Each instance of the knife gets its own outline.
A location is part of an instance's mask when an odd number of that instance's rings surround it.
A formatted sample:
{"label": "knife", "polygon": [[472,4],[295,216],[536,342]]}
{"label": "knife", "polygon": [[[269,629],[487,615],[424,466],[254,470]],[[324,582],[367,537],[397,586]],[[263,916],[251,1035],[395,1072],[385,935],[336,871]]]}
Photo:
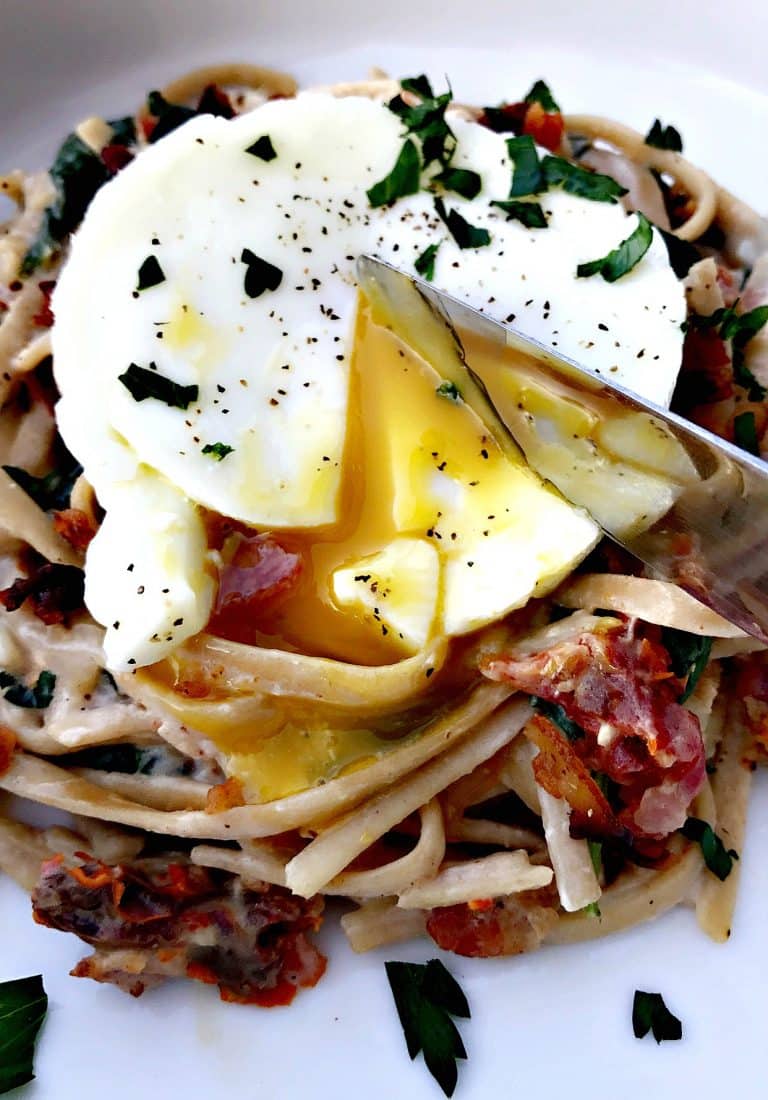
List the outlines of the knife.
{"label": "knife", "polygon": [[673,582],[749,634],[768,645],[768,464],[671,412],[648,401],[446,293],[367,254],[357,261],[358,282],[375,319],[387,326],[436,370],[450,388],[473,408],[502,448],[519,456],[573,504],[586,510],[607,534],[647,565],[655,578]]}

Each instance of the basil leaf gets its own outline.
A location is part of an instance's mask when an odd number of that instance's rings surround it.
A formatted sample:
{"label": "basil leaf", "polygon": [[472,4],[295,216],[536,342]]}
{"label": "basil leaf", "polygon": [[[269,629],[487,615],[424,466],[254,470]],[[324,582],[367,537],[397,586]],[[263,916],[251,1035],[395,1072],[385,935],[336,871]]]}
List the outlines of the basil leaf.
{"label": "basil leaf", "polygon": [[272,143],[271,138],[267,135],[263,135],[248,147],[245,152],[261,159],[266,162],[268,162],[276,158],[277,154]]}
{"label": "basil leaf", "polygon": [[155,255],[149,255],[142,263],[139,269],[136,291],[139,292],[153,287],[159,285],[165,281],[165,275]]}
{"label": "basil leaf", "polygon": [[642,213],[637,212],[638,225],[629,237],[622,241],[619,246],[600,259],[577,265],[577,277],[588,277],[599,274],[611,284],[630,272],[640,261],[651,245],[653,237],[653,228],[647,218]]}
{"label": "basil leaf", "polygon": [[56,675],[48,670],[42,670],[34,686],[28,687],[11,674],[5,671],[0,671],[0,689],[5,689],[4,698],[13,705],[27,709],[46,709],[50,704],[52,700],[56,682]]}
{"label": "basil leaf", "polygon": [[569,718],[564,708],[559,704],[551,702],[538,696],[532,695],[530,701],[532,708],[555,725],[566,737],[571,742],[579,740],[585,737],[585,731],[575,722]]}
{"label": "basil leaf", "polygon": [[110,144],[116,144],[128,147],[135,144],[137,138],[135,120],[133,116],[126,116],[121,118],[107,121],[112,133],[110,140]]}
{"label": "basil leaf", "polygon": [[282,281],[282,271],[274,265],[254,254],[251,250],[246,248],[241,252],[241,262],[247,266],[244,278],[244,292],[251,298],[257,298],[267,291],[275,291],[280,285]]}
{"label": "basil leaf", "polygon": [[166,100],[159,91],[153,90],[147,95],[147,106],[149,114],[156,118],[156,123],[148,138],[148,143],[154,143],[197,115],[197,111],[188,107],[171,103]]}
{"label": "basil leaf", "polygon": [[429,245],[417,258],[414,262],[414,267],[418,274],[428,280],[432,280],[434,276],[434,271],[436,255],[440,246],[440,242]]}
{"label": "basil leaf", "polygon": [[438,183],[447,190],[452,191],[469,200],[474,199],[481,190],[482,182],[479,173],[472,170],[448,167],[438,174],[432,177],[431,182]]}
{"label": "basil leaf", "polygon": [[548,228],[548,222],[540,203],[518,200],[494,201],[490,204],[504,211],[507,215],[507,221],[515,219],[528,228]]}
{"label": "basil leaf", "polygon": [[443,165],[448,165],[456,146],[456,138],[445,119],[445,111],[451,100],[451,90],[436,98],[426,77],[422,76],[401,81],[401,87],[422,97],[421,102],[413,106],[406,103],[400,95],[395,96],[388,104],[388,108],[400,117],[409,132],[421,142],[424,167],[428,167],[434,160]]}
{"label": "basil leaf", "polygon": [[155,748],[143,748],[128,744],[114,744],[116,745],[99,746],[83,749],[67,755],[66,762],[70,767],[82,767],[124,774],[152,774],[167,758],[167,750]]}
{"label": "basil leaf", "polygon": [[490,233],[484,228],[473,226],[465,220],[461,214],[455,209],[447,210],[441,198],[436,198],[434,203],[436,211],[445,224],[458,246],[462,249],[483,247],[490,244],[491,238]]}
{"label": "basil leaf", "polygon": [[37,236],[27,252],[21,264],[21,273],[27,275],[32,273],[38,266],[51,258],[67,235],[79,225],[94,195],[110,177],[110,173],[103,161],[73,132],[64,141],[58,150],[49,172],[55,191],[55,199],[45,210]]}
{"label": "basil leaf", "polygon": [[664,127],[658,117],[654,121],[644,139],[646,144],[661,149],[670,150],[676,152],[682,152],[683,148],[683,143],[682,138],[679,132],[674,126],[670,125]]}
{"label": "basil leaf", "polygon": [[403,78],[400,82],[402,89],[420,96],[423,99],[434,99],[434,92],[430,82],[426,75],[422,74],[412,78]]}
{"label": "basil leaf", "polygon": [[685,277],[692,266],[700,260],[702,256],[698,249],[688,241],[682,241],[676,235],[656,226],[666,245],[670,264],[675,274],[679,279]]}
{"label": "basil leaf", "polygon": [[457,402],[461,399],[461,392],[455,383],[451,381],[444,381],[436,388],[435,393],[439,396],[447,398]]}
{"label": "basil leaf", "polygon": [[497,107],[489,106],[484,107],[480,120],[480,124],[497,133],[510,133],[520,134],[524,124],[527,107],[523,104],[513,104],[503,103]]}
{"label": "basil leaf", "polygon": [[683,836],[699,844],[706,866],[720,881],[724,881],[732,871],[734,860],[738,860],[738,854],[732,849],[726,850],[722,841],[707,822],[697,818],[689,817],[680,830]]}
{"label": "basil leaf", "polygon": [[212,444],[206,444],[202,449],[202,454],[212,454],[217,461],[221,461],[229,454],[233,452],[234,448],[221,442],[217,442]]}
{"label": "basil leaf", "polygon": [[712,637],[695,635],[672,627],[662,627],[661,636],[662,643],[670,655],[670,662],[673,673],[679,678],[687,677],[685,687],[678,701],[683,703],[691,696],[708,661],[713,642]]}
{"label": "basil leaf", "polygon": [[524,102],[530,104],[537,103],[548,113],[560,113],[560,108],[558,104],[555,100],[548,86],[543,80],[539,79],[533,85],[527,94],[524,98]]}
{"label": "basil leaf", "polygon": [[0,983],[0,1094],[4,1094],[25,1084],[34,1079],[33,1064],[36,1038],[47,1012],[48,1002],[41,976],[37,975]]}
{"label": "basil leaf", "polygon": [[3,469],[35,502],[43,511],[60,510],[68,508],[73,485],[82,472],[82,468],[68,453],[62,469],[54,470],[44,476],[36,477],[22,468],[4,464]]}
{"label": "basil leaf", "polygon": [[614,203],[628,191],[615,180],[606,175],[591,171],[559,157],[548,155],[543,158],[541,165],[544,180],[548,187],[561,186],[567,192],[594,201]]}
{"label": "basil leaf", "polygon": [[417,193],[420,187],[421,171],[421,161],[417,147],[413,140],[407,138],[390,173],[367,191],[367,195],[370,205],[375,208],[389,204],[401,197]]}
{"label": "basil leaf", "polygon": [[734,417],[734,437],[736,445],[742,449],[758,457],[760,453],[754,412],[746,411]]}
{"label": "basil leaf", "polygon": [[538,155],[533,138],[528,135],[507,139],[506,143],[509,156],[514,165],[513,176],[509,194],[510,198],[529,195],[537,193],[543,189],[543,177]]}
{"label": "basil leaf", "polygon": [[768,305],[759,306],[746,313],[737,313],[738,300],[733,307],[723,307],[708,315],[691,315],[687,321],[690,326],[698,329],[715,328],[722,339],[730,341],[732,346],[732,362],[735,381],[748,391],[749,400],[762,401],[768,392],[757,380],[744,362],[746,345],[768,323]]}
{"label": "basil leaf", "polygon": [[118,376],[118,380],[126,387],[135,401],[140,402],[148,398],[154,398],[169,406],[186,410],[191,402],[196,401],[200,392],[196,384],[184,385],[176,383],[159,373],[153,363],[151,369],[142,368],[132,362],[126,371]]}
{"label": "basil leaf", "polygon": [[458,1073],[456,1061],[467,1057],[466,1050],[451,1016],[470,1018],[470,1011],[465,995],[456,981],[440,961],[435,959],[423,964],[389,961],[384,964],[411,1060],[421,1051],[428,1069],[448,1097],[452,1096],[456,1086]]}
{"label": "basil leaf", "polygon": [[680,1040],[682,1036],[682,1025],[680,1020],[669,1011],[665,1004],[661,994],[636,990],[634,994],[632,1017],[633,1031],[636,1038],[643,1038],[651,1031],[656,1042]]}

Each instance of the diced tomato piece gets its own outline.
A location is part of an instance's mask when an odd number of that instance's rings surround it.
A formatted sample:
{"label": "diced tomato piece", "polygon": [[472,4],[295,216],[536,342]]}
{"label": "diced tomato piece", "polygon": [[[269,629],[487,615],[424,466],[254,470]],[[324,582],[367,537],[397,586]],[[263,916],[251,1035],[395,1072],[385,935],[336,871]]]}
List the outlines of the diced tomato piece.
{"label": "diced tomato piece", "polygon": [[560,147],[565,130],[563,118],[560,113],[548,113],[537,101],[528,106],[523,126],[523,133],[531,136],[537,144],[554,152]]}

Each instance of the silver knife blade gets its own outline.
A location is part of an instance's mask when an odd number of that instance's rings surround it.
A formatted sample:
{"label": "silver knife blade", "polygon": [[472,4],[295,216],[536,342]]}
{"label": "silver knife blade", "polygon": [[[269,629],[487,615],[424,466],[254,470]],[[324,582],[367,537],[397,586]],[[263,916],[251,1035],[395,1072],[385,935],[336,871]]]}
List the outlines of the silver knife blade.
{"label": "silver knife blade", "polygon": [[671,581],[742,629],[768,645],[768,465],[711,433],[650,402],[429,284],[371,256],[362,256],[357,265],[359,285],[377,316],[429,363],[478,413],[501,445],[521,450],[530,466],[575,505],[586,509],[607,534],[646,564],[656,578]]}

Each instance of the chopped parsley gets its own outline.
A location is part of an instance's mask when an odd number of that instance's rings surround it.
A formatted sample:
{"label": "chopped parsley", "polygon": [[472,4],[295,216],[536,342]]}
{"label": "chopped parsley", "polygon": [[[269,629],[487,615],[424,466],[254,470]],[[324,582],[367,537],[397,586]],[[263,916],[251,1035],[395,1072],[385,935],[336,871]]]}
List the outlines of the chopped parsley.
{"label": "chopped parsley", "polygon": [[535,202],[511,199],[503,201],[492,201],[491,205],[500,209],[507,214],[507,221],[516,220],[528,228],[549,228],[546,216],[540,204]]}
{"label": "chopped parsley", "polygon": [[589,277],[598,274],[608,282],[613,283],[631,271],[640,261],[650,247],[653,237],[653,226],[642,213],[637,212],[638,225],[628,238],[622,241],[616,249],[612,250],[605,256],[599,259],[577,265],[577,277]]}
{"label": "chopped parsley", "polygon": [[680,240],[676,235],[656,226],[666,245],[670,264],[676,276],[680,279],[685,277],[692,266],[702,258],[701,254],[697,248],[689,242]]}
{"label": "chopped parsley", "polygon": [[142,263],[139,269],[136,291],[140,292],[153,287],[159,285],[165,281],[165,275],[156,256],[150,254]]}
{"label": "chopped parsley", "polygon": [[754,411],[746,411],[734,417],[734,439],[737,446],[746,451],[756,456],[760,457],[760,452]]}
{"label": "chopped parsley", "polygon": [[441,172],[433,177],[431,182],[438,183],[445,189],[456,193],[469,200],[474,199],[481,190],[482,182],[479,173],[469,169],[447,167]]}
{"label": "chopped parsley", "polygon": [[673,673],[680,679],[686,678],[686,684],[679,698],[679,703],[684,703],[692,694],[708,662],[713,642],[711,637],[692,634],[672,627],[662,627],[661,639],[670,656],[670,662]]}
{"label": "chopped parsley", "polygon": [[11,674],[5,671],[0,671],[0,689],[5,689],[4,698],[13,705],[27,709],[44,709],[48,707],[52,700],[56,682],[56,675],[50,671],[42,670],[34,686],[30,687],[24,684]]}
{"label": "chopped parsley", "polygon": [[149,143],[154,143],[197,115],[197,110],[168,102],[159,91],[149,91],[147,98],[147,108],[149,112],[157,121],[148,138]]}
{"label": "chopped parsley", "polygon": [[36,1038],[47,1013],[48,999],[44,989],[41,974],[0,983],[0,1050],[2,1054],[0,1061],[0,1094],[4,1094],[20,1087],[34,1079],[33,1065]]}
{"label": "chopped parsley", "polygon": [[428,1069],[448,1097],[452,1096],[457,1083],[457,1059],[467,1059],[467,1053],[457,1028],[451,1017],[470,1018],[470,1011],[466,997],[457,982],[439,960],[433,959],[425,964],[391,961],[385,963],[386,972],[404,1034],[409,1055],[412,1061],[421,1050]]}
{"label": "chopped parsley", "polygon": [[118,119],[109,120],[108,124],[112,130],[112,134],[110,140],[110,144],[115,144],[127,147],[134,145],[137,139],[135,120],[133,116],[125,116]]}
{"label": "chopped parsley", "polygon": [[424,167],[427,167],[434,161],[444,166],[450,162],[456,147],[456,138],[445,119],[445,111],[451,100],[452,94],[450,90],[436,97],[427,76],[422,75],[412,78],[406,78],[401,81],[401,86],[404,91],[413,93],[421,97],[421,102],[413,106],[407,104],[399,94],[388,103],[387,107],[402,120],[408,132],[419,140],[421,145]]}
{"label": "chopped parsley", "polygon": [[663,126],[658,117],[653,123],[645,137],[645,144],[661,149],[681,153],[683,149],[683,142],[679,131],[672,125]]}
{"label": "chopped parsley", "polygon": [[217,442],[212,444],[206,444],[202,449],[202,453],[212,455],[217,461],[221,461],[228,455],[233,452],[234,448],[221,442]]}
{"label": "chopped parsley", "polygon": [[692,315],[687,322],[690,326],[698,329],[709,328],[718,329],[720,338],[731,342],[734,377],[735,381],[748,391],[749,400],[760,401],[765,398],[767,391],[757,380],[744,362],[746,345],[768,323],[768,305],[759,306],[745,313],[737,312],[738,301],[731,307],[723,307],[708,315]]}
{"label": "chopped parsley", "polygon": [[531,707],[556,726],[566,737],[571,742],[585,738],[585,731],[575,722],[569,718],[564,708],[559,704],[548,701],[538,696],[532,695],[530,701]]}
{"label": "chopped parsley", "polygon": [[555,100],[548,86],[543,80],[539,79],[533,85],[527,94],[524,98],[524,102],[530,104],[537,103],[548,113],[560,113],[560,108],[558,104]]}
{"label": "chopped parsley", "polygon": [[726,850],[722,841],[707,822],[697,818],[689,817],[680,831],[686,838],[699,844],[706,867],[722,882],[730,875],[733,867],[734,860],[738,860],[738,855],[734,849]]}
{"label": "chopped parsley", "polygon": [[245,152],[259,158],[265,162],[269,162],[277,157],[273,144],[269,135],[263,135],[248,147]]}
{"label": "chopped parsley", "polygon": [[168,749],[159,747],[144,748],[129,744],[116,744],[85,748],[68,755],[68,765],[75,767],[81,767],[124,774],[136,774],[149,775],[158,770],[163,771],[169,757]]}
{"label": "chopped parsley", "polygon": [[67,453],[67,460],[60,469],[56,469],[45,475],[39,477],[31,474],[22,468],[4,464],[3,469],[35,502],[44,511],[60,510],[68,507],[73,485],[82,472],[82,467]]}
{"label": "chopped parsley", "polygon": [[610,176],[594,172],[556,156],[546,155],[541,162],[541,169],[544,180],[548,187],[560,186],[568,193],[594,201],[611,203],[615,203],[628,191]]}
{"label": "chopped parsley", "polygon": [[150,365],[152,369],[142,368],[132,362],[126,371],[118,376],[118,380],[126,387],[135,401],[140,402],[148,398],[153,398],[173,407],[186,410],[191,402],[196,401],[200,392],[196,384],[181,385],[160,374],[154,364]]}
{"label": "chopped parsley", "polygon": [[508,154],[514,165],[512,181],[509,194],[510,198],[525,196],[538,193],[543,189],[544,181],[541,165],[533,138],[528,135],[507,139]]}
{"label": "chopped parsley", "polygon": [[241,262],[247,266],[244,279],[244,291],[251,298],[257,298],[267,291],[274,291],[281,285],[283,272],[274,265],[255,255],[250,249],[244,248],[241,254]]}
{"label": "chopped parsley", "polygon": [[414,267],[417,273],[427,280],[432,280],[434,276],[435,261],[440,242],[429,245],[417,258],[414,262]]}
{"label": "chopped parsley", "polygon": [[421,159],[415,142],[409,137],[404,143],[393,168],[389,174],[366,191],[370,205],[375,208],[394,202],[398,198],[417,193],[420,187],[421,173]]}
{"label": "chopped parsley", "polygon": [[680,1040],[682,1036],[682,1025],[680,1020],[670,1012],[665,1003],[661,994],[636,990],[634,994],[632,1016],[633,1031],[636,1038],[643,1038],[651,1031],[657,1044],[663,1041]]}
{"label": "chopped parsley", "polygon": [[454,208],[447,210],[442,199],[438,197],[434,203],[436,212],[445,224],[458,246],[462,249],[483,247],[490,244],[491,236],[485,228],[474,226],[467,222],[459,212]]}
{"label": "chopped parsley", "polygon": [[439,396],[458,402],[461,398],[461,392],[456,384],[453,381],[445,380],[436,388],[435,393]]}

